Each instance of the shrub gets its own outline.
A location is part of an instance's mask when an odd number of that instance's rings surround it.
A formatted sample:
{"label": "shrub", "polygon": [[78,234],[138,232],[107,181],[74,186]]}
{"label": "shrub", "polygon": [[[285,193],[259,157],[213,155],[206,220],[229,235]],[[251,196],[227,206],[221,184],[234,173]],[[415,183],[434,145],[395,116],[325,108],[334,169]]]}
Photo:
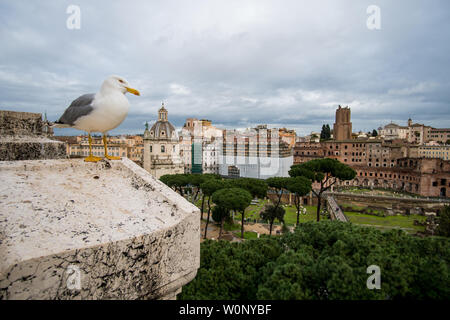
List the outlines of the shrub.
{"label": "shrub", "polygon": [[[201,265],[196,278],[184,288],[178,299],[450,299],[450,239],[439,237],[418,238],[411,236],[400,230],[381,232],[376,229],[335,221],[301,223],[293,233],[286,233],[279,237],[263,237],[238,243],[232,243],[224,241],[204,241],[201,246]],[[381,290],[367,290],[366,282],[369,275],[366,271],[369,265],[378,265],[381,270]]]}

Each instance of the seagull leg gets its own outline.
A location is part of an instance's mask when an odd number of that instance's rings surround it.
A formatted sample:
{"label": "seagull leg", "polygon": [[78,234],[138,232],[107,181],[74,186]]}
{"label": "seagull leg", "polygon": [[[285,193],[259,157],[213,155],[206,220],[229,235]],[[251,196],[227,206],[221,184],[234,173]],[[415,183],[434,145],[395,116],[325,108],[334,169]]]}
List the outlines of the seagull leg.
{"label": "seagull leg", "polygon": [[92,155],[92,139],[90,133],[88,133],[89,149],[89,156],[84,159],[85,162],[96,162],[100,160],[102,159],[100,157],[96,157]]}
{"label": "seagull leg", "polygon": [[105,157],[106,159],[111,160],[121,160],[121,158],[116,156],[109,156],[107,150],[107,139],[105,134],[103,134],[104,151]]}

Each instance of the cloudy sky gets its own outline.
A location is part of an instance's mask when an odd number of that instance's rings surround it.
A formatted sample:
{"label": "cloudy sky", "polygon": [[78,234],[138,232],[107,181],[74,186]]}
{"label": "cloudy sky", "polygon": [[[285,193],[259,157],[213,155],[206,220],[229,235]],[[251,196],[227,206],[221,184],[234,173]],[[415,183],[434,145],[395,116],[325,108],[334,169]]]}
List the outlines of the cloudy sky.
{"label": "cloudy sky", "polygon": [[[383,0],[249,1],[177,0],[153,1],[27,1],[1,0],[0,8],[0,109],[47,113],[50,120],[57,120],[69,103],[83,93],[96,92],[107,75],[117,74],[126,78],[132,86],[140,90],[141,97],[128,96],[132,107],[128,118],[111,134],[142,133],[145,121],[154,121],[162,100],[169,111],[169,120],[177,127],[181,127],[187,117],[208,118],[218,127],[243,128],[265,123],[273,127],[295,128],[300,136],[320,129],[323,123],[334,123],[334,113],[338,104],[351,106],[354,131],[367,131],[392,121],[402,124],[410,117],[415,121],[437,127],[450,127],[450,2],[446,0],[415,1]],[[67,29],[66,22],[70,15],[65,12],[70,4],[78,5],[81,11],[80,29]],[[381,30],[369,30],[367,24],[369,4],[380,7]],[[59,129],[56,134],[77,134],[75,130]]]}

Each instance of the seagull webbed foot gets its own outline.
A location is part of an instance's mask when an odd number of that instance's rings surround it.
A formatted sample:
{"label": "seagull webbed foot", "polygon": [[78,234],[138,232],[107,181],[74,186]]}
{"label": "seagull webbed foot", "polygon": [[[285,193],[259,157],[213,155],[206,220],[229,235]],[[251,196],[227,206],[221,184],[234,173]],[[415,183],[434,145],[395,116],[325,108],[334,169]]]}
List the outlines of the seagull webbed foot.
{"label": "seagull webbed foot", "polygon": [[97,157],[91,155],[87,157],[83,160],[86,162],[97,162],[101,160],[103,158]]}
{"label": "seagull webbed foot", "polygon": [[109,160],[121,160],[121,157],[106,155],[105,158]]}

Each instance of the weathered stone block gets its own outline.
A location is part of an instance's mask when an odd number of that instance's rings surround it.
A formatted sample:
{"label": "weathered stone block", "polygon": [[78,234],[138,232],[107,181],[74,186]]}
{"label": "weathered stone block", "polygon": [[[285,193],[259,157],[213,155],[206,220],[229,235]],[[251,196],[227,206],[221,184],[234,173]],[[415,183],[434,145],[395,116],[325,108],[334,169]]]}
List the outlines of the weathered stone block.
{"label": "weathered stone block", "polygon": [[[3,182],[0,187],[0,299],[161,299],[174,298],[183,286],[195,277],[199,264],[200,250],[199,209],[126,158],[121,161],[86,163],[81,160],[47,160],[0,162],[0,177]],[[80,285],[78,290],[77,279]]]}
{"label": "weathered stone block", "polygon": [[65,143],[58,141],[51,140],[45,137],[16,137],[11,136],[7,137],[0,137],[0,161],[28,160],[47,159],[62,159],[67,158]]}
{"label": "weathered stone block", "polygon": [[58,141],[48,139],[49,132],[44,132],[44,128],[48,130],[47,124],[42,121],[42,115],[38,113],[18,112],[0,110],[0,161],[24,160],[45,159],[61,159],[67,157],[65,143]]}
{"label": "weathered stone block", "polygon": [[0,110],[0,136],[20,136],[41,135],[43,126],[42,115],[38,113],[20,112],[12,111]]}

